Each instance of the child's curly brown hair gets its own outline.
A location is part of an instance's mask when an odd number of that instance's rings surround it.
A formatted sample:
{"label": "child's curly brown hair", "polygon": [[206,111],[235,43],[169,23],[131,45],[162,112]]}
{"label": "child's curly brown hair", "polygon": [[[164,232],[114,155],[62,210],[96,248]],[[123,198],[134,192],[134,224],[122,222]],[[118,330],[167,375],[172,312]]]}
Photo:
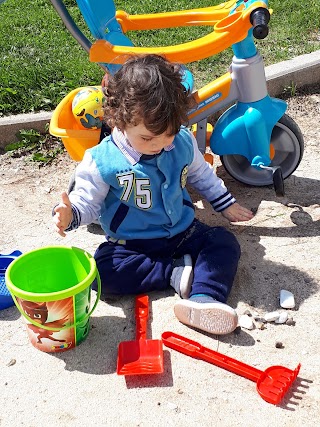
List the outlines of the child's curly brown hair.
{"label": "child's curly brown hair", "polygon": [[136,126],[142,122],[147,129],[155,135],[159,135],[167,131],[172,135],[177,134],[181,126],[188,123],[187,113],[194,105],[194,99],[182,83],[183,73],[182,65],[167,61],[163,56],[149,54],[147,55],[130,57],[113,76],[108,76],[107,83],[104,89],[105,96],[104,113],[104,120],[111,128],[116,127],[123,131],[127,125]]}

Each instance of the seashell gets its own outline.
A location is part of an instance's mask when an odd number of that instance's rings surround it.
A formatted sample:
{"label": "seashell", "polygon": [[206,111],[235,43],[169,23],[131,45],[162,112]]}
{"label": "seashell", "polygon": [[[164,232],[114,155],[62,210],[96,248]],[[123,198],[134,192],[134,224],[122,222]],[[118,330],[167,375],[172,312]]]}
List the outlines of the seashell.
{"label": "seashell", "polygon": [[290,291],[284,290],[282,289],[280,292],[280,304],[282,308],[293,308],[295,307],[295,303],[294,296]]}
{"label": "seashell", "polygon": [[254,328],[254,324],[252,319],[249,315],[245,314],[243,315],[241,315],[238,322],[239,326],[246,329],[251,330]]}
{"label": "seashell", "polygon": [[276,311],[272,312],[269,312],[265,314],[264,318],[267,322],[271,322],[275,321],[280,318],[280,313]]}
{"label": "seashell", "polygon": [[281,312],[279,318],[275,320],[275,323],[280,324],[286,323],[286,322],[288,319],[288,313],[286,311],[282,311],[284,312]]}

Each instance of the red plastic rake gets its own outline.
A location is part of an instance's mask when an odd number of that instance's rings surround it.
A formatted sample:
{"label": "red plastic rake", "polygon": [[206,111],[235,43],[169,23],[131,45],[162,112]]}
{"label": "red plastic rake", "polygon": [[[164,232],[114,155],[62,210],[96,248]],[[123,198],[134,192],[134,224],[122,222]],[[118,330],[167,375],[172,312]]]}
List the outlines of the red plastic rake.
{"label": "red plastic rake", "polygon": [[295,380],[301,367],[300,363],[294,371],[282,366],[271,366],[264,371],[258,369],[205,347],[196,342],[172,332],[163,332],[162,337],[163,343],[168,347],[194,358],[203,360],[209,363],[216,365],[253,381],[257,383],[257,390],[261,397],[266,401],[273,404],[279,404]]}

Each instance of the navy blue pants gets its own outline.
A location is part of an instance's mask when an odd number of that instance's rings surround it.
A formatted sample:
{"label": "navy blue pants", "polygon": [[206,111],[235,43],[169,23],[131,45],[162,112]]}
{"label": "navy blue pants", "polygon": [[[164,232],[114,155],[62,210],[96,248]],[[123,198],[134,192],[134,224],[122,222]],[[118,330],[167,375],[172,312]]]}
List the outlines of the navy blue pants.
{"label": "navy blue pants", "polygon": [[225,302],[230,292],[237,269],[240,253],[240,247],[234,235],[223,227],[211,227],[195,219],[191,226],[184,232],[171,238],[135,240],[127,241],[125,246],[108,242],[104,242],[99,246],[94,255],[102,284],[102,293],[107,294],[122,295],[146,293],[156,290],[163,290],[168,288],[173,267],[173,260],[189,253],[193,259],[194,273],[194,279],[190,295],[199,294],[207,294],[221,302]]}

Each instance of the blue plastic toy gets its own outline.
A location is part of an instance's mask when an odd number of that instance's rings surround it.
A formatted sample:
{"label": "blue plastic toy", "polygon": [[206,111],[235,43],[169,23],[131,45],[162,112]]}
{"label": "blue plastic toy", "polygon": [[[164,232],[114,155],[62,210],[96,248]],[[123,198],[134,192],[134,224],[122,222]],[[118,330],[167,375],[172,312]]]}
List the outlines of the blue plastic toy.
{"label": "blue plastic toy", "polygon": [[5,309],[13,305],[14,305],[14,303],[10,293],[6,285],[5,280],[5,274],[6,270],[11,262],[15,260],[16,258],[22,254],[20,251],[16,250],[9,254],[0,254],[0,310]]}

